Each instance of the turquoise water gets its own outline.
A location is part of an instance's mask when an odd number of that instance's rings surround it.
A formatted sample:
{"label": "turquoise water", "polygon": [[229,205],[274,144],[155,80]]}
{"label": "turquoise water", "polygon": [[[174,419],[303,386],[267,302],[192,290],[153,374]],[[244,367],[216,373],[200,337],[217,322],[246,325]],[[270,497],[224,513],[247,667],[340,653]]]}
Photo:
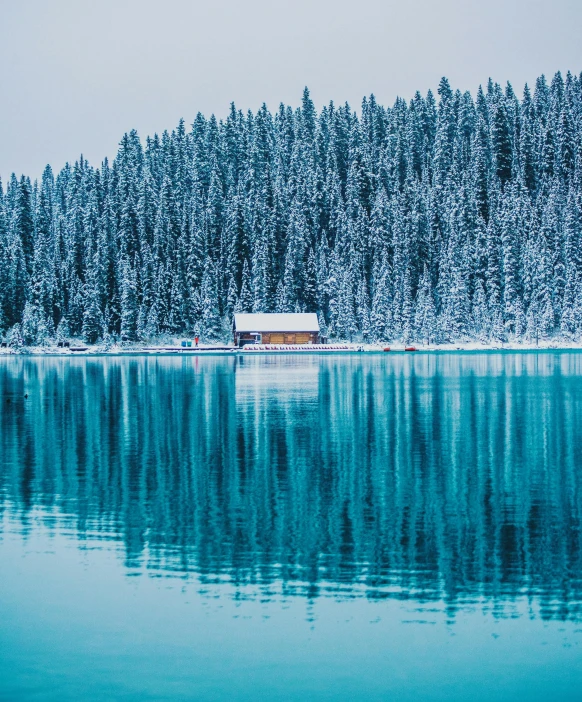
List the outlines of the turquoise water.
{"label": "turquoise water", "polygon": [[517,353],[224,357],[0,358],[0,700],[492,700],[580,700],[582,676],[582,354],[573,352]]}

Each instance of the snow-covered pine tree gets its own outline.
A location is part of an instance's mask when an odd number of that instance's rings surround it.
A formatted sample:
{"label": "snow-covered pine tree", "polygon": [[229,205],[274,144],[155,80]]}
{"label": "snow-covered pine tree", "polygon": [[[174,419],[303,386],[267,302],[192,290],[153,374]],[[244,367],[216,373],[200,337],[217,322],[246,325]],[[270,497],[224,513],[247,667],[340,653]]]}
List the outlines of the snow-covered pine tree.
{"label": "snow-covered pine tree", "polygon": [[248,262],[245,258],[243,266],[241,290],[236,307],[237,312],[251,312],[253,308],[253,297],[251,287],[251,277]]}
{"label": "snow-covered pine tree", "polygon": [[414,333],[417,338],[424,343],[429,344],[438,342],[437,316],[433,290],[427,265],[425,265],[423,273],[419,282],[415,307]]}
{"label": "snow-covered pine tree", "polygon": [[209,260],[207,260],[202,280],[201,293],[201,316],[199,325],[201,338],[205,341],[218,341],[221,333],[221,321],[219,309],[218,298],[217,273],[215,265]]}

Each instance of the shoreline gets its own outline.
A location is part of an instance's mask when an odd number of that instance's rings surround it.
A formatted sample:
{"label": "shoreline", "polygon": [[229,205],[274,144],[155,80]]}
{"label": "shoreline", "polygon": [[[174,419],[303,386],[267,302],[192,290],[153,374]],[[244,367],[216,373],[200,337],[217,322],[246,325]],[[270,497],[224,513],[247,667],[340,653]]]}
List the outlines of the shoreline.
{"label": "shoreline", "polygon": [[513,342],[490,344],[474,342],[428,345],[418,344],[407,348],[401,343],[392,345],[352,343],[341,343],[316,346],[284,346],[276,347],[254,346],[239,347],[215,344],[200,345],[199,347],[186,347],[166,345],[116,345],[106,348],[100,345],[74,346],[69,348],[47,347],[24,347],[20,349],[0,348],[0,357],[17,356],[53,357],[106,356],[163,356],[254,355],[300,355],[309,354],[330,355],[359,353],[415,355],[414,353],[430,354],[451,353],[498,353],[509,352],[513,353],[558,352],[582,352],[582,342],[573,342],[547,340],[536,344]]}

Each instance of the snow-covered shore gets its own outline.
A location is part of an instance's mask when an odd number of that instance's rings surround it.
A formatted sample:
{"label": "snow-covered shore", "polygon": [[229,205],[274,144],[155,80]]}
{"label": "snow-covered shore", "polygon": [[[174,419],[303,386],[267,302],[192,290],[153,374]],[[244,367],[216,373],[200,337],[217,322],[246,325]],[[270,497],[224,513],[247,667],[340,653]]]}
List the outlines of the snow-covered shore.
{"label": "snow-covered shore", "polygon": [[[479,342],[463,342],[436,344],[425,345],[423,344],[414,344],[416,351],[436,351],[440,352],[471,351],[531,351],[564,350],[582,350],[582,341],[555,340],[540,340],[539,343],[521,342],[516,341],[512,342],[493,342],[489,343]],[[392,346],[388,345],[393,351],[404,350],[404,344],[395,344]],[[378,349],[378,346],[370,347],[365,349]]]}
{"label": "snow-covered shore", "polygon": [[249,352],[277,353],[354,352],[398,353],[413,350],[417,352],[491,352],[582,351],[582,341],[553,340],[541,340],[537,343],[519,342],[490,343],[476,342],[461,342],[441,344],[414,344],[406,347],[402,342],[390,342],[375,344],[368,344],[353,342],[338,342],[333,344],[296,347],[285,346],[268,348],[264,347],[248,348],[244,351],[228,344],[202,344],[198,346],[184,347],[179,343],[160,343],[156,344],[128,343],[110,345],[75,343],[66,348],[51,345],[15,348],[8,347],[0,348],[0,355],[39,355],[63,356],[159,354],[181,354],[186,355]]}

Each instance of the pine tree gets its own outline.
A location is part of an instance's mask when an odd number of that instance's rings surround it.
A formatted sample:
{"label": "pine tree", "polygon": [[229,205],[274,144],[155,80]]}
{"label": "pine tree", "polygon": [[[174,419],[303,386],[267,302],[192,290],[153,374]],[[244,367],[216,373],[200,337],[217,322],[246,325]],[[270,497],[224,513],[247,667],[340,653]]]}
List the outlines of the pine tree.
{"label": "pine tree", "polygon": [[121,327],[120,331],[121,339],[127,341],[134,341],[137,337],[138,306],[137,289],[135,274],[130,265],[129,261],[126,258],[122,266],[121,295]]}
{"label": "pine tree", "polygon": [[343,340],[351,340],[358,330],[355,312],[353,288],[351,271],[347,270],[342,274],[339,290],[337,306],[337,316],[335,326],[335,332],[338,337]]}
{"label": "pine tree", "polygon": [[582,263],[582,197],[571,187],[568,199],[565,218],[565,285],[560,324],[561,331],[571,338],[575,337],[582,325],[582,319],[579,315],[579,295],[581,283]]}
{"label": "pine tree", "polygon": [[200,331],[202,340],[214,341],[219,340],[221,332],[221,323],[219,311],[216,268],[211,262],[207,260],[203,276],[201,290],[201,308]]}
{"label": "pine tree", "polygon": [[28,273],[31,274],[34,251],[34,231],[33,212],[32,191],[30,180],[23,175],[18,183],[14,219],[15,230],[20,239],[26,267]]}
{"label": "pine tree", "polygon": [[[83,315],[83,320],[82,333],[83,337],[88,343],[93,344],[102,336],[104,327],[103,316],[99,306],[97,291],[95,284],[94,276],[92,276],[88,282],[86,288],[86,298],[85,309]],[[124,328],[124,335],[129,336],[127,328]]]}
{"label": "pine tree", "polygon": [[358,285],[355,303],[356,305],[356,310],[357,326],[358,326],[364,342],[368,341],[371,334],[370,303],[367,284],[366,281],[365,276],[362,276]]}
{"label": "pine tree", "polygon": [[472,311],[471,320],[472,333],[474,337],[483,342],[487,341],[491,335],[491,322],[485,290],[481,279],[477,279],[472,301]]}
{"label": "pine tree", "polygon": [[21,329],[21,325],[17,323],[10,329],[7,335],[7,339],[8,345],[12,348],[16,350],[20,350],[23,346],[25,342],[23,338]]}
{"label": "pine tree", "polygon": [[245,259],[243,266],[242,283],[238,303],[236,307],[237,311],[242,312],[251,312],[253,307],[253,298],[250,284],[251,282],[251,278],[248,263],[249,262]]}
{"label": "pine tree", "polygon": [[30,346],[36,344],[37,337],[38,317],[38,310],[31,302],[27,302],[25,306],[22,321],[22,338],[24,345]]}
{"label": "pine tree", "polygon": [[388,262],[385,258],[380,267],[375,289],[372,301],[370,322],[371,326],[371,336],[374,341],[386,341],[392,338],[393,334],[393,323],[391,285],[390,287],[391,271]]}
{"label": "pine tree", "polygon": [[512,164],[513,160],[512,145],[510,130],[506,109],[504,103],[499,103],[495,111],[492,129],[492,140],[495,162],[495,173],[503,185],[512,178]]}
{"label": "pine tree", "polygon": [[312,247],[309,250],[305,272],[305,285],[303,291],[303,298],[306,310],[309,312],[314,312],[321,308],[318,305],[317,264],[315,254]]}
{"label": "pine tree", "polygon": [[416,298],[416,305],[415,322],[414,326],[416,336],[426,344],[436,343],[438,337],[437,326],[437,316],[433,290],[427,265],[425,265],[423,274],[420,280]]}

